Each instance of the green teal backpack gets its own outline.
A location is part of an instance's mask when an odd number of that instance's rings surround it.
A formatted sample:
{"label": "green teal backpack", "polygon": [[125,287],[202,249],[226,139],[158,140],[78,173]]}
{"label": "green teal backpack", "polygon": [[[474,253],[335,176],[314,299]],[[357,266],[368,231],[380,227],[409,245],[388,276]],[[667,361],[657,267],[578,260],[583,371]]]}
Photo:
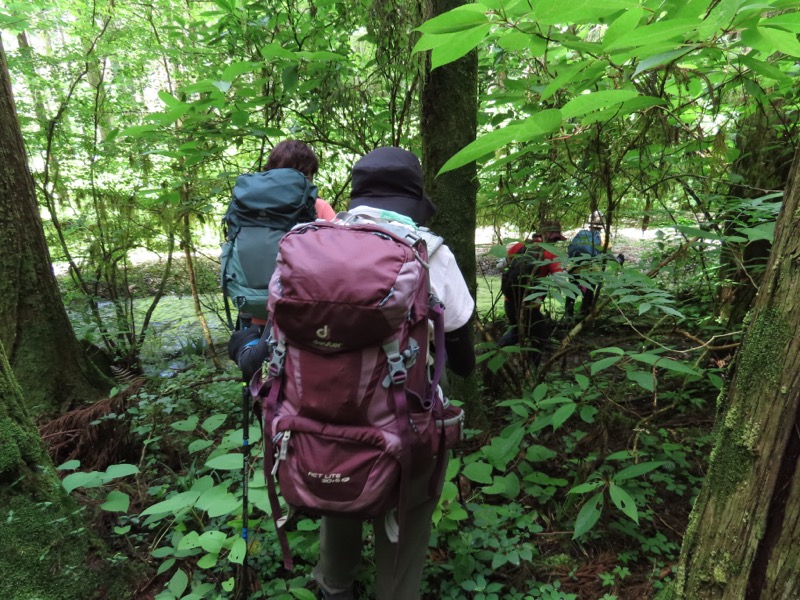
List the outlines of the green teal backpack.
{"label": "green teal backpack", "polygon": [[300,171],[284,168],[240,175],[236,181],[231,200],[223,221],[225,236],[221,252],[221,282],[229,325],[233,327],[228,302],[233,303],[239,313],[248,313],[255,318],[266,320],[267,316],[266,305],[269,281],[274,270],[279,240],[296,224],[316,220],[315,202],[319,191]]}

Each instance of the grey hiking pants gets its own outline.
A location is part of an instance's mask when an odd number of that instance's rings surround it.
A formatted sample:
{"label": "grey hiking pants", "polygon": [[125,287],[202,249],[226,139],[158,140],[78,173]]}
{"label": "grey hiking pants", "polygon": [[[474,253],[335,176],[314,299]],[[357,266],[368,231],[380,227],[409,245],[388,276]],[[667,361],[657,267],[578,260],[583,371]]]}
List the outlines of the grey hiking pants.
{"label": "grey hiking pants", "polygon": [[[388,539],[382,517],[374,519],[373,527],[375,552],[376,581],[375,600],[418,600],[420,596],[420,587],[432,525],[431,518],[438,502],[439,492],[433,498],[429,498],[429,487],[434,465],[410,482],[409,502],[410,510],[397,544]],[[344,517],[322,517],[320,537],[320,559],[313,572],[314,578],[329,600],[354,600],[353,584],[356,579],[361,561],[363,522],[359,519]],[[441,480],[435,488],[441,491]],[[441,477],[446,469],[446,460]]]}

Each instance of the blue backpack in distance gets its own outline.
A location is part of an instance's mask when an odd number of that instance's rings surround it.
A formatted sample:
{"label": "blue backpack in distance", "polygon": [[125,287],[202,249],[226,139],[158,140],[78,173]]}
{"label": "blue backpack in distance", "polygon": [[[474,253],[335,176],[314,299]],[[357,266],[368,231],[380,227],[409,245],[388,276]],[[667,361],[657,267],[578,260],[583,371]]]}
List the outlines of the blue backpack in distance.
{"label": "blue backpack in distance", "polygon": [[578,232],[569,243],[568,250],[568,257],[573,258],[583,255],[587,255],[593,257],[597,256],[602,250],[603,245],[600,234],[597,230],[582,229]]}

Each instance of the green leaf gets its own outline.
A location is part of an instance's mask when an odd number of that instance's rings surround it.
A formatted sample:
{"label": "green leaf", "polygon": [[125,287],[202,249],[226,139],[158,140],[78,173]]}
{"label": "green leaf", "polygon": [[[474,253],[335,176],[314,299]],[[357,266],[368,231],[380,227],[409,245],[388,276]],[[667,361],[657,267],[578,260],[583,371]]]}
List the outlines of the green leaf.
{"label": "green leaf", "polygon": [[628,379],[636,383],[647,391],[652,392],[654,391],[655,386],[653,373],[648,371],[640,371],[628,370],[626,374]]}
{"label": "green leaf", "polygon": [[158,96],[167,107],[174,108],[183,104],[180,100],[176,99],[173,95],[165,91],[159,91]]}
{"label": "green leaf", "polygon": [[561,427],[577,409],[577,404],[573,402],[573,403],[562,406],[553,414],[552,423],[553,431],[555,431]]}
{"label": "green leaf", "polygon": [[603,109],[620,104],[639,95],[635,90],[606,90],[592,93],[582,94],[575,97],[566,104],[561,110],[561,114],[564,120],[576,117],[581,116],[593,111]]}
{"label": "green leaf", "polygon": [[612,483],[609,486],[609,492],[612,502],[627,516],[636,523],[638,524],[638,510],[631,496],[622,488]]}
{"label": "green leaf", "polygon": [[235,586],[235,581],[234,577],[231,577],[223,582],[222,583],[222,587],[224,591],[228,592],[232,592]]}
{"label": "green leaf", "polygon": [[199,417],[197,415],[193,415],[184,420],[181,420],[171,423],[172,428],[178,431],[186,432],[193,431],[196,427],[199,421]]}
{"label": "green leaf", "polygon": [[227,81],[215,81],[211,83],[215,88],[224,93],[228,92],[232,86],[231,82]]}
{"label": "green leaf", "polygon": [[597,23],[602,18],[608,17],[621,10],[629,10],[638,8],[638,2],[634,0],[571,0],[567,3],[562,0],[538,0],[534,5],[534,12],[536,20],[543,25],[582,23]]}
{"label": "green leaf", "polygon": [[242,454],[238,453],[230,453],[212,458],[204,464],[208,468],[220,470],[234,470],[242,468],[244,459]]}
{"label": "green leaf", "polygon": [[190,550],[196,548],[200,546],[199,538],[199,534],[195,531],[190,531],[185,535],[181,538],[177,545],[176,550],[179,551],[186,550]]}
{"label": "green leaf", "polygon": [[260,70],[265,67],[264,63],[247,61],[240,62],[236,62],[226,67],[219,79],[228,82],[232,82],[237,77],[242,74]]}
{"label": "green leaf", "polygon": [[504,471],[510,461],[516,457],[519,451],[519,448],[525,433],[521,426],[504,431],[501,435],[494,437],[489,445],[484,447],[481,451],[486,457],[495,469],[499,471]]}
{"label": "green leaf", "polygon": [[519,494],[521,490],[519,477],[514,473],[510,473],[509,475],[503,476],[495,476],[492,485],[487,487],[482,488],[482,492],[486,494],[498,494],[510,499],[516,498]]}
{"label": "green leaf", "polygon": [[642,303],[639,307],[638,313],[640,316],[646,313],[652,308],[651,304],[644,302],[646,303]]}
{"label": "green leaf", "polygon": [[580,374],[575,374],[575,380],[579,387],[582,391],[586,391],[589,387],[591,382],[589,378],[584,375]]}
{"label": "green leaf", "polygon": [[174,565],[177,559],[173,558],[169,558],[161,563],[157,571],[157,575],[161,575],[166,572],[170,570]]}
{"label": "green leaf", "polygon": [[598,412],[597,408],[593,406],[581,406],[580,417],[585,423],[591,424],[595,422],[595,417]]}
{"label": "green leaf", "polygon": [[768,78],[778,81],[788,81],[791,79],[788,75],[772,64],[747,56],[740,56],[739,59],[742,64],[756,73]]}
{"label": "green leaf", "polygon": [[592,351],[592,356],[596,353],[607,353],[614,354],[620,356],[624,356],[625,352],[622,348],[616,347],[605,347]]}
{"label": "green leaf", "polygon": [[311,52],[307,51],[299,51],[296,55],[306,60],[312,62],[339,62],[346,61],[347,57],[337,53],[329,51],[315,51]]}
{"label": "green leaf", "polygon": [[593,375],[607,368],[612,366],[621,360],[623,358],[620,356],[611,356],[597,361],[593,361],[590,365],[590,373]]}
{"label": "green leaf", "polygon": [[541,112],[523,121],[493,131],[480,137],[468,145],[447,161],[438,173],[442,174],[455,169],[496,151],[515,141],[530,141],[537,137],[542,137],[557,130],[562,123],[560,111],[553,109],[549,109]]}
{"label": "green leaf", "polygon": [[788,32],[783,30],[770,27],[758,27],[760,35],[777,50],[791,56],[800,57],[800,44],[795,33]]}
{"label": "green leaf", "polygon": [[201,493],[194,491],[187,491],[176,494],[168,499],[157,503],[145,509],[141,514],[142,516],[151,515],[167,514],[171,513],[176,514],[192,507]]}
{"label": "green leaf", "polygon": [[184,571],[179,569],[172,577],[167,586],[169,590],[176,598],[180,598],[182,596],[188,585],[188,576]]}
{"label": "green leaf", "polygon": [[423,33],[433,33],[437,34],[458,32],[473,28],[487,23],[486,9],[480,4],[474,3],[459,6],[445,13],[428,20],[420,26],[417,30]]}
{"label": "green leaf", "polygon": [[492,482],[492,466],[485,462],[480,461],[471,463],[465,466],[462,473],[466,478],[476,483],[491,484]]}
{"label": "green leaf", "polygon": [[580,484],[570,489],[567,493],[570,494],[584,494],[595,490],[605,485],[605,481],[591,481]]}
{"label": "green leaf", "polygon": [[609,43],[604,45],[606,52],[616,49],[637,47],[656,44],[663,41],[672,40],[681,41],[691,34],[700,23],[700,19],[692,18],[672,19],[657,22],[637,28],[632,32],[621,36]]}
{"label": "green leaf", "polygon": [[286,60],[297,61],[297,56],[292,52],[281,47],[277,41],[272,43],[259,49],[263,58],[269,61],[269,59],[277,58]]}
{"label": "green leaf", "polygon": [[80,467],[80,460],[69,460],[55,468],[58,470],[74,470]]}
{"label": "green leaf", "polygon": [[187,450],[191,453],[197,452],[212,446],[214,442],[210,440],[197,439],[190,443]]}
{"label": "green leaf", "polygon": [[453,38],[449,43],[437,47],[432,50],[431,57],[431,69],[435,69],[446,64],[456,61],[464,56],[480,44],[484,39],[491,29],[491,25],[486,24],[464,31]]}
{"label": "green leaf", "polygon": [[590,498],[582,507],[576,519],[574,531],[572,539],[577,539],[592,529],[599,519],[602,513],[603,501],[603,492],[601,491]]}
{"label": "green leaf", "polygon": [[199,568],[206,569],[212,568],[217,565],[218,559],[218,554],[212,553],[206,554],[198,560],[197,565]]}
{"label": "green leaf", "polygon": [[228,555],[228,560],[233,563],[242,565],[247,550],[245,541],[240,537],[233,542],[230,551]]}
{"label": "green leaf", "polygon": [[669,51],[650,56],[639,62],[635,71],[632,77],[634,78],[640,74],[650,69],[664,65],[672,62],[683,56],[688,55],[696,48],[693,46],[689,48],[683,47],[679,49]]}
{"label": "green leaf", "polygon": [[315,600],[317,597],[313,592],[307,589],[303,588],[291,588],[290,593],[298,600]]}
{"label": "green leaf", "polygon": [[700,372],[678,361],[672,359],[660,357],[656,364],[657,367],[689,375],[699,376]]}
{"label": "green leaf", "polygon": [[103,477],[103,483],[107,483],[113,479],[117,479],[121,477],[126,477],[129,475],[135,475],[139,472],[139,468],[135,465],[131,465],[123,463],[116,465],[112,465],[106,469],[105,475]]}
{"label": "green leaf", "polygon": [[211,416],[204,420],[201,426],[206,432],[211,433],[218,429],[227,419],[227,414],[217,414]]}
{"label": "green leaf", "polygon": [[736,230],[746,235],[749,241],[752,242],[760,240],[764,240],[773,243],[776,224],[775,220],[770,222],[762,223],[752,227],[742,228],[736,228]]}
{"label": "green leaf", "polygon": [[556,452],[541,445],[531,445],[526,452],[526,460],[529,462],[540,462],[552,459],[558,456]]}
{"label": "green leaf", "polygon": [[123,513],[127,512],[130,504],[130,498],[128,494],[116,490],[112,490],[108,495],[105,502],[99,506],[101,509],[109,512],[119,512]]}
{"label": "green leaf", "polygon": [[644,15],[644,10],[640,7],[636,7],[625,11],[609,25],[603,37],[603,43],[607,45],[612,43],[616,40],[632,31],[638,26]]}
{"label": "green leaf", "polygon": [[629,466],[621,470],[612,477],[613,482],[617,482],[641,476],[666,464],[666,461],[648,461]]}
{"label": "green leaf", "polygon": [[77,472],[67,475],[62,481],[62,485],[68,494],[79,487],[90,488],[100,487],[103,483],[103,474],[96,471],[90,472]]}
{"label": "green leaf", "polygon": [[224,532],[216,530],[209,530],[200,535],[199,541],[200,547],[207,552],[213,554],[218,554],[221,550],[225,542],[228,538]]}
{"label": "green leaf", "polygon": [[127,127],[120,132],[121,136],[136,138],[143,137],[147,133],[157,130],[161,126],[153,124],[148,125],[133,126]]}

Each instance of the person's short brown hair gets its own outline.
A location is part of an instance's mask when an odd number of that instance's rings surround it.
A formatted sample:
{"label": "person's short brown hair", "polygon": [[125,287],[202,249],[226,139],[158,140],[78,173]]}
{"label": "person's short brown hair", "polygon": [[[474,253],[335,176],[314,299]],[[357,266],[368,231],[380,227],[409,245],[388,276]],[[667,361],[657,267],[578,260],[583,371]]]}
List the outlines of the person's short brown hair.
{"label": "person's short brown hair", "polygon": [[292,168],[297,170],[304,174],[307,178],[311,179],[316,175],[319,165],[318,158],[312,149],[302,141],[290,139],[282,141],[275,146],[270,153],[264,171],[280,168]]}

